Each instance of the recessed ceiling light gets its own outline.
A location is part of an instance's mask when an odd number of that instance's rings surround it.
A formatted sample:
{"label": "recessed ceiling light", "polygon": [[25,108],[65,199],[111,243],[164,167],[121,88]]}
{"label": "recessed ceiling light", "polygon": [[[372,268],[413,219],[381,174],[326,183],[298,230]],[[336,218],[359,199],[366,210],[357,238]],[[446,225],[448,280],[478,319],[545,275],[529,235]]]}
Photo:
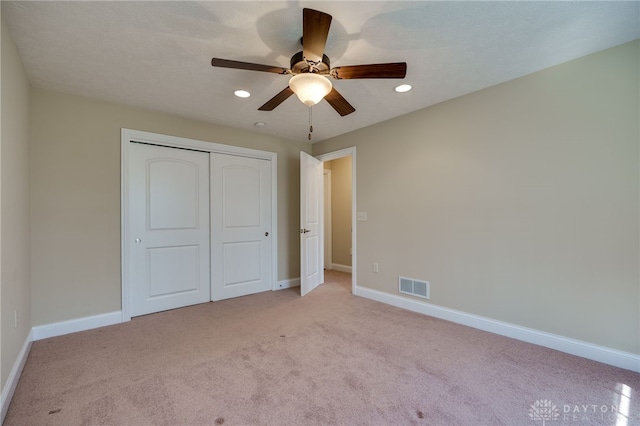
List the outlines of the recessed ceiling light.
{"label": "recessed ceiling light", "polygon": [[250,96],[250,94],[248,91],[242,90],[237,90],[233,93],[238,97],[242,98],[246,98]]}
{"label": "recessed ceiling light", "polygon": [[266,127],[267,124],[263,122],[256,122],[252,125],[254,125],[254,127],[263,128],[261,127]]}
{"label": "recessed ceiling light", "polygon": [[410,91],[412,88],[412,86],[408,84],[403,84],[398,86],[394,88],[394,90],[399,93],[402,93]]}

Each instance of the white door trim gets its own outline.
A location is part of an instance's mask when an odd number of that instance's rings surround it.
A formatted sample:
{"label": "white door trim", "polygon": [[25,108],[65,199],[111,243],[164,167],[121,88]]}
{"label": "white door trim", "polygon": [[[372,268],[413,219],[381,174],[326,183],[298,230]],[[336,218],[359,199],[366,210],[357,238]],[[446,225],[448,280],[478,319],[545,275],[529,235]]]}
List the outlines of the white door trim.
{"label": "white door trim", "polygon": [[352,294],[356,294],[357,290],[357,231],[356,216],[357,212],[356,181],[356,147],[350,147],[344,149],[316,156],[317,159],[324,162],[350,156],[352,163],[352,215],[351,219],[352,237]]}
{"label": "white door trim", "polygon": [[330,169],[323,169],[324,185],[324,240],[324,265],[325,269],[333,269],[332,252],[332,232],[331,201],[331,184],[332,174]]}
{"label": "white door trim", "polygon": [[277,153],[264,151],[215,143],[122,128],[121,133],[121,273],[122,295],[122,322],[129,321],[131,317],[129,296],[130,290],[128,256],[129,258],[128,245],[124,243],[130,239],[130,225],[128,221],[128,197],[129,177],[128,173],[129,147],[131,142],[138,142],[170,147],[196,150],[213,153],[220,153],[264,159],[271,161],[271,195],[272,201],[271,205],[272,213],[271,223],[272,237],[271,241],[272,257],[272,290],[278,289],[277,272],[278,259],[277,240],[278,236],[277,227]]}

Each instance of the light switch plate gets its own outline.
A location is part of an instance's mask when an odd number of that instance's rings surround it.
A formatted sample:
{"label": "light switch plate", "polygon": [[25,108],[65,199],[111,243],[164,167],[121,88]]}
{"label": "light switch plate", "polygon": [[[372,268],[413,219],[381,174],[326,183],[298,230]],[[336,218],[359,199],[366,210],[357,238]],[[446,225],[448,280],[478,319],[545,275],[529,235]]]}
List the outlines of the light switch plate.
{"label": "light switch plate", "polygon": [[367,212],[357,212],[357,221],[367,221]]}

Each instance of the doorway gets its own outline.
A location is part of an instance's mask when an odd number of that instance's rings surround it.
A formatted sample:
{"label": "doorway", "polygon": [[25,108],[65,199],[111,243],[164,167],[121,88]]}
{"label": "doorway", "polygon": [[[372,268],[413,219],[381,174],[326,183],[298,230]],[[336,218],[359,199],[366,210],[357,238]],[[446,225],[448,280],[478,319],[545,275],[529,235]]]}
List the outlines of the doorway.
{"label": "doorway", "polygon": [[317,156],[316,158],[329,166],[332,183],[331,190],[331,219],[330,224],[332,249],[330,255],[332,259],[325,259],[325,268],[332,270],[351,273],[351,293],[356,295],[357,283],[357,239],[356,216],[356,148],[352,147]]}
{"label": "doorway", "polygon": [[325,213],[324,217],[325,225],[325,258],[324,263],[325,269],[348,273],[352,273],[352,243],[351,239],[352,227],[351,221],[352,211],[352,187],[351,183],[352,179],[351,160],[350,156],[323,162],[325,181]]}

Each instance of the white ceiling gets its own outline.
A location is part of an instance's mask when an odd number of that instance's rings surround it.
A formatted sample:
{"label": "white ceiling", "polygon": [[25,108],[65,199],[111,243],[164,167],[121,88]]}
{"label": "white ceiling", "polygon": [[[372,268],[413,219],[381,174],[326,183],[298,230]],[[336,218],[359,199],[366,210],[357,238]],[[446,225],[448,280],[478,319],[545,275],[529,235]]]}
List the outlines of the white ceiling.
{"label": "white ceiling", "polygon": [[[325,50],[333,66],[405,61],[409,65],[405,82],[413,85],[413,91],[399,95],[392,90],[402,80],[333,80],[334,86],[356,109],[355,113],[342,118],[324,101],[313,108],[314,142],[342,134],[635,39],[640,38],[640,2],[495,2],[367,1],[345,2],[330,1],[86,2],[2,2],[2,15],[7,21],[32,85],[147,108],[306,142],[309,110],[293,96],[270,113],[256,110],[288,84],[288,76],[262,72],[214,68],[209,64],[212,57],[289,67],[290,56],[301,50],[302,7],[310,7],[334,16]],[[235,89],[247,89],[252,96],[243,100],[232,95]],[[257,130],[252,124],[261,121],[268,126]]]}

